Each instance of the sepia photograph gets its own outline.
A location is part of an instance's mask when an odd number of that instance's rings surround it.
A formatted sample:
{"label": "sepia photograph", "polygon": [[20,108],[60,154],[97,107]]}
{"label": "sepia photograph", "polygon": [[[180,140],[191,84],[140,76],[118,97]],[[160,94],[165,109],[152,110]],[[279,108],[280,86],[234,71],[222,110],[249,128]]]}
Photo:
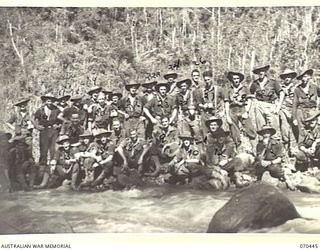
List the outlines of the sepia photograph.
{"label": "sepia photograph", "polygon": [[[95,233],[201,233],[320,234],[320,6],[212,7],[0,7],[0,211],[0,235]],[[62,244],[51,248],[71,248],[66,244]]]}

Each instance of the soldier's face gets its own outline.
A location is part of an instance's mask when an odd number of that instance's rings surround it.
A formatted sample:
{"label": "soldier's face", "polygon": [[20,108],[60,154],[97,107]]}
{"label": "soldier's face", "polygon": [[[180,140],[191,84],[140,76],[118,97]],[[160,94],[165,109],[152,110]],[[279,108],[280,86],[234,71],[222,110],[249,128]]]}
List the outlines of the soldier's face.
{"label": "soldier's face", "polygon": [[185,93],[187,90],[187,84],[186,83],[182,83],[180,86],[180,89],[182,93]]}
{"label": "soldier's face", "polygon": [[318,119],[315,119],[309,122],[309,127],[311,128],[315,128],[318,122]]}
{"label": "soldier's face", "polygon": [[169,122],[168,118],[163,118],[161,122],[162,126],[165,128],[167,128],[169,126]]}
{"label": "soldier's face", "polygon": [[263,79],[265,77],[266,73],[265,71],[261,71],[260,73],[259,71],[259,79]]}
{"label": "soldier's face", "polygon": [[159,89],[159,92],[161,96],[165,96],[167,92],[167,88],[165,86],[161,86]]}
{"label": "soldier's face", "polygon": [[212,78],[208,76],[206,76],[205,75],[204,80],[206,84],[207,85],[211,85],[212,81]]}
{"label": "soldier's face", "polygon": [[129,91],[131,95],[135,95],[137,91],[137,89],[134,85],[133,87],[131,87]]}
{"label": "soldier's face", "polygon": [[106,101],[106,100],[105,96],[100,96],[102,97],[99,97],[97,101],[98,101],[98,102],[101,106],[105,105]]}
{"label": "soldier's face", "polygon": [[113,96],[112,99],[112,103],[117,104],[119,100],[118,96]]}
{"label": "soldier's face", "polygon": [[209,126],[210,131],[213,132],[217,131],[217,130],[219,127],[218,123],[215,121],[214,121],[210,123]]}
{"label": "soldier's face", "polygon": [[311,77],[309,76],[311,75],[305,74],[302,79],[303,84],[304,83],[308,83]]}
{"label": "soldier's face", "polygon": [[130,136],[130,137],[132,141],[136,141],[137,139],[137,131],[133,130],[135,131],[131,131]]}
{"label": "soldier's face", "polygon": [[117,131],[120,130],[120,122],[118,121],[114,121],[113,124],[113,130]]}
{"label": "soldier's face", "polygon": [[92,95],[92,99],[97,100],[98,94],[99,93],[93,93]]}
{"label": "soldier's face", "polygon": [[20,107],[20,111],[24,111],[22,112],[26,111],[26,104],[21,104]]}
{"label": "soldier's face", "polygon": [[81,102],[79,101],[77,101],[73,103],[73,106],[75,106],[79,108],[80,108],[81,104]]}
{"label": "soldier's face", "polygon": [[192,78],[194,82],[198,82],[199,80],[200,74],[197,72],[193,72],[192,74]]}
{"label": "soldier's face", "polygon": [[237,87],[240,83],[240,77],[237,75],[233,75],[232,77],[234,86],[236,86]]}
{"label": "soldier's face", "polygon": [[263,142],[266,146],[268,144],[271,138],[271,134],[269,133],[265,133],[263,136]]}
{"label": "soldier's face", "polygon": [[144,93],[152,93],[153,91],[153,87],[146,87],[144,91],[146,92]]}
{"label": "soldier's face", "polygon": [[168,82],[171,83],[175,82],[174,81],[174,78],[170,77],[169,79],[168,77]]}
{"label": "soldier's face", "polygon": [[287,85],[291,82],[292,78],[290,77],[286,77],[284,81],[285,84]]}
{"label": "soldier's face", "polygon": [[77,119],[72,119],[71,121],[73,125],[77,125],[81,122],[80,121],[77,117]]}
{"label": "soldier's face", "polygon": [[84,138],[83,141],[84,144],[87,145],[90,143],[90,139],[88,138]]}
{"label": "soldier's face", "polygon": [[187,138],[183,139],[183,144],[185,147],[189,147],[191,143],[192,142],[188,139]]}
{"label": "soldier's face", "polygon": [[221,137],[217,139],[217,142],[219,145],[223,145],[225,142],[225,137]]}
{"label": "soldier's face", "polygon": [[53,101],[51,99],[47,99],[45,102],[46,106],[50,106],[49,107],[53,105]]}
{"label": "soldier's face", "polygon": [[107,137],[103,135],[101,138],[101,142],[104,144],[108,143],[107,142]]}
{"label": "soldier's face", "polygon": [[64,150],[68,150],[70,148],[70,144],[67,140],[65,143],[64,141],[62,145],[64,149]]}

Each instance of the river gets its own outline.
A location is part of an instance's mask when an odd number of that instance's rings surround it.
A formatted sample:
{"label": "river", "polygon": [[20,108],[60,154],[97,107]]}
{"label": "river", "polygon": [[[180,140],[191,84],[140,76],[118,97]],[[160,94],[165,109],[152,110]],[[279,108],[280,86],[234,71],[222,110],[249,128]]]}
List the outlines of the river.
{"label": "river", "polygon": [[[75,233],[89,232],[87,233],[113,233],[119,232],[126,233],[201,233],[206,232],[209,223],[214,213],[228,201],[233,192],[211,192],[199,190],[186,189],[181,187],[163,187],[150,188],[121,191],[106,191],[97,193],[64,191],[60,190],[47,190],[11,193],[5,198],[8,202],[29,208],[42,218],[52,218],[61,217],[65,219]],[[295,219],[275,228],[258,230],[254,232],[291,233],[320,233],[320,195],[288,191],[286,194],[295,205],[299,213],[304,217],[313,220]]]}

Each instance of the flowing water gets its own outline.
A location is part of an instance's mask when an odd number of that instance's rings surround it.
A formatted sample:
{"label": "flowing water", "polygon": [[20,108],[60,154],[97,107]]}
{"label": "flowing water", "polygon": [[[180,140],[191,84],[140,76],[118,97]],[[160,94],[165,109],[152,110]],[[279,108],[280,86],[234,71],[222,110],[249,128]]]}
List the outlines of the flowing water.
{"label": "flowing water", "polygon": [[[9,194],[6,200],[22,206],[27,206],[33,211],[40,216],[63,217],[68,223],[75,233],[86,232],[94,232],[105,233],[109,232],[144,233],[160,232],[167,233],[179,233],[183,232],[194,233],[201,233],[206,232],[209,223],[214,213],[226,203],[232,195],[233,191],[223,192],[211,192],[199,190],[187,190],[181,187],[151,187],[153,188],[126,190],[128,191],[108,191],[97,193],[81,193],[69,191],[53,190],[48,190],[28,192],[21,192]],[[288,197],[295,205],[298,211],[303,217],[312,219],[313,220],[299,219],[289,221],[281,226],[270,229],[263,229],[255,232],[312,233],[320,233],[320,195],[300,193],[298,192],[287,192]]]}

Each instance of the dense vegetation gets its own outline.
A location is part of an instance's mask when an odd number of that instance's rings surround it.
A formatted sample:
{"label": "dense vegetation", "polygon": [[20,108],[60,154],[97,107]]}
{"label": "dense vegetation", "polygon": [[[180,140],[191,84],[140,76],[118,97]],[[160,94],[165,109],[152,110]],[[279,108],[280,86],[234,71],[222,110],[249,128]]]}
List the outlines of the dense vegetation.
{"label": "dense vegetation", "polygon": [[177,71],[182,74],[190,74],[190,69],[198,67],[202,70],[206,68],[214,69],[216,81],[225,82],[224,73],[230,69],[245,72],[248,82],[252,76],[251,69],[256,66],[268,63],[272,64],[274,77],[282,70],[288,67],[300,71],[309,67],[318,69],[320,60],[320,11],[319,7],[275,7],[271,8],[0,8],[0,64],[1,87],[0,96],[1,116],[0,126],[2,127],[15,99],[27,95],[32,96],[32,110],[38,101],[40,95],[50,91],[57,95],[68,93],[82,93],[94,84],[113,89],[122,89],[123,80],[131,77],[143,79],[150,73],[164,73],[180,58],[180,67]]}

